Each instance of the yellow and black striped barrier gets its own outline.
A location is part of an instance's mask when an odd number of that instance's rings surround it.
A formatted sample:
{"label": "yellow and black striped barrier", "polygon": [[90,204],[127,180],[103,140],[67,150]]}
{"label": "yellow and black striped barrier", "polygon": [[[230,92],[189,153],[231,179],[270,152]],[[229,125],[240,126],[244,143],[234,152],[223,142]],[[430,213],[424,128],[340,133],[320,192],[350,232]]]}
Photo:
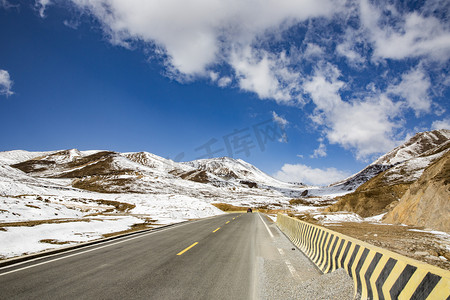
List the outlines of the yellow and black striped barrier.
{"label": "yellow and black striped barrier", "polygon": [[278,213],[277,225],[303,253],[305,253],[320,270],[325,273],[331,272],[342,267],[353,279],[355,288],[355,298],[366,299],[421,299],[446,300],[450,299],[450,272],[369,244],[325,228],[292,218]]}

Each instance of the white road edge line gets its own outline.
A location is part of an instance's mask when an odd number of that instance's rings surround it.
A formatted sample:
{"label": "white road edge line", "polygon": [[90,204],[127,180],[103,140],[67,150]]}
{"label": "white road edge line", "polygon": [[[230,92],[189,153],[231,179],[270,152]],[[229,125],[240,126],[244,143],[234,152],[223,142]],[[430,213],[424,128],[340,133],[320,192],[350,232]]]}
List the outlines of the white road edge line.
{"label": "white road edge line", "polygon": [[[192,224],[190,223],[184,223],[180,225],[175,227],[174,226],[164,229],[156,231],[152,231],[146,234],[144,234],[112,243],[99,247],[76,253],[47,261],[46,261],[28,266],[3,273],[0,274],[0,277],[9,274],[21,271],[27,269],[42,265],[49,263],[76,256],[97,250],[111,246],[119,244],[146,236],[150,235],[169,230],[174,228],[183,226],[187,224]],[[71,251],[80,250],[78,249],[73,249],[75,250],[71,250]],[[12,267],[15,265],[10,265],[12,266],[6,266],[8,267]],[[60,254],[62,253],[57,253]]]}
{"label": "white road edge line", "polygon": [[258,213],[259,216],[261,220],[265,226],[267,230],[271,237],[272,238],[274,238],[274,236],[267,225],[264,221],[263,218],[262,218],[260,213]]}

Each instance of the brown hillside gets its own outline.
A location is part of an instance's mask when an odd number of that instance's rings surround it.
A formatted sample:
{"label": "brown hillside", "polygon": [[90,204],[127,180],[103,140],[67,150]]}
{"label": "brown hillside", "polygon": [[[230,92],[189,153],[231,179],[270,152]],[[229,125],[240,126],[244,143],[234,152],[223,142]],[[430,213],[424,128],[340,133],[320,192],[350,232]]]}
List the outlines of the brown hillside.
{"label": "brown hillside", "polygon": [[392,184],[387,182],[385,175],[387,171],[385,171],[373,178],[356,189],[353,193],[337,198],[338,202],[330,206],[325,209],[326,212],[347,211],[351,211],[356,213],[363,217],[367,217],[377,215],[387,211],[391,203],[400,199],[406,191],[410,184],[401,182]]}

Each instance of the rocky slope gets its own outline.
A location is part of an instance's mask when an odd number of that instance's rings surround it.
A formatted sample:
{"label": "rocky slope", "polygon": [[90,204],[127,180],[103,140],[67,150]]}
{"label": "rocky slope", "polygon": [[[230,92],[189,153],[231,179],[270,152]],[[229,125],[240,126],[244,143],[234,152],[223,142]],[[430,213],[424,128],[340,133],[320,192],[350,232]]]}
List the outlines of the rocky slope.
{"label": "rocky slope", "polygon": [[[448,152],[450,147],[450,130],[434,130],[434,131],[418,133],[410,140],[381,157],[362,171],[347,180],[334,185],[337,186],[352,188],[361,182],[364,182],[352,193],[337,198],[338,202],[325,209],[329,212],[333,212],[345,210],[357,213],[363,217],[367,217],[377,215],[386,212],[392,208],[392,204],[399,200],[405,193],[411,184],[418,180],[424,171],[428,166]],[[365,183],[364,179],[372,177]]]}
{"label": "rocky slope", "polygon": [[419,179],[409,187],[397,205],[389,212],[385,216],[383,220],[384,223],[404,224],[434,229],[450,233],[450,152],[447,153],[428,167]]}

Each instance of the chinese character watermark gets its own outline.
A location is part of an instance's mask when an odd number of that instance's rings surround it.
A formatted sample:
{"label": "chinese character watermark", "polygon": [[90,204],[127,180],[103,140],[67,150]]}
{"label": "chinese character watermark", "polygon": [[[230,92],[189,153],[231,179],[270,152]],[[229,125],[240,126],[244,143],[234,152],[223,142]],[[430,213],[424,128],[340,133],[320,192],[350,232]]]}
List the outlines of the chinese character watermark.
{"label": "chinese character watermark", "polygon": [[[250,156],[252,152],[258,149],[263,153],[266,149],[266,145],[270,142],[287,142],[287,136],[284,127],[270,119],[251,126],[239,129],[236,129],[232,132],[223,136],[219,139],[215,138],[211,138],[203,144],[195,148],[194,151],[199,155],[196,159],[214,158],[220,156],[226,156],[233,158],[238,155]],[[174,161],[180,161],[186,155],[183,151],[175,157]]]}

